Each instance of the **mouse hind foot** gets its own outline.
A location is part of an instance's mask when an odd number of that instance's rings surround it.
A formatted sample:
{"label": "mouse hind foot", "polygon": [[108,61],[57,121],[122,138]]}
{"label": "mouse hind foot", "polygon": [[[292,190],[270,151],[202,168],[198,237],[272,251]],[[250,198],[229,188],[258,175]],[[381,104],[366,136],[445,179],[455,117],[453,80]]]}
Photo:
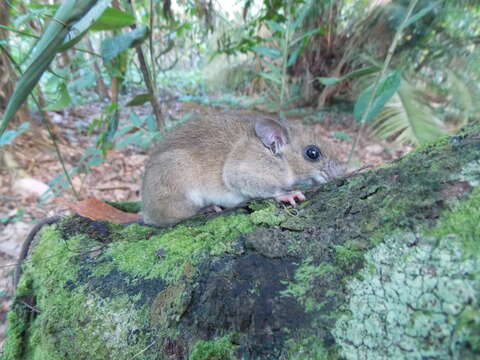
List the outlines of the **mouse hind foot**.
{"label": "mouse hind foot", "polygon": [[143,215],[144,224],[162,227],[174,225],[197,214],[201,209],[193,204],[187,199],[183,197],[173,196],[169,196],[155,203],[155,207],[153,208],[145,207]]}

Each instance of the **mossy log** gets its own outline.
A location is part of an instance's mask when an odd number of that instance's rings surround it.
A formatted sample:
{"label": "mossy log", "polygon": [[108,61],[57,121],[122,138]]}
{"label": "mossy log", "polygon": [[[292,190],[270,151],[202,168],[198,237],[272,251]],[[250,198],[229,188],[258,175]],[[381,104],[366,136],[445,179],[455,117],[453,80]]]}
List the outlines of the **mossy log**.
{"label": "mossy log", "polygon": [[196,359],[423,359],[478,358],[480,354],[479,269],[480,243],[480,141],[478,128],[472,128],[458,136],[444,139],[416,150],[392,164],[328,184],[309,194],[309,199],[297,208],[283,207],[271,201],[255,202],[243,209],[214,217],[201,217],[164,230],[138,225],[123,226],[72,216],[42,230],[25,264],[13,306],[8,316],[8,336],[3,351],[3,359]]}

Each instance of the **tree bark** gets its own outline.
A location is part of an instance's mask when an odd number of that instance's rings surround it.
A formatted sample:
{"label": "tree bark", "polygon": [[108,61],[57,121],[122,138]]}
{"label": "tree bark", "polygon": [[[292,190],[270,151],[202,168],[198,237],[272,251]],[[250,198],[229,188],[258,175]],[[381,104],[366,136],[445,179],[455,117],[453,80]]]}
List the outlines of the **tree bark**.
{"label": "tree bark", "polygon": [[350,359],[478,358],[480,349],[478,280],[480,274],[478,245],[480,209],[480,127],[475,125],[459,135],[416,150],[390,165],[327,184],[308,194],[308,200],[297,208],[283,208],[270,201],[254,202],[244,209],[210,218],[202,216],[165,230],[136,225],[115,225],[72,216],[42,230],[25,264],[13,306],[8,316],[9,328],[4,353],[4,359],[154,359]]}

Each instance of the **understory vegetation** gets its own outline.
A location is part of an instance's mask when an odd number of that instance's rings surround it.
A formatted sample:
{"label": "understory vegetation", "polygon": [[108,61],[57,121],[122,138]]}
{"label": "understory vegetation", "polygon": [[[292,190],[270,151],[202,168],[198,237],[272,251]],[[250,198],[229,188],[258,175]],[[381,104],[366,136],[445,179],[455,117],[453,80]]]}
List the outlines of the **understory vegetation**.
{"label": "understory vegetation", "polygon": [[[96,148],[86,155],[99,161],[107,150],[125,141],[145,146],[183,119],[171,119],[167,110],[172,101],[191,101],[213,106],[257,108],[282,114],[301,112],[312,121],[321,122],[325,112],[353,112],[355,120],[366,124],[377,136],[393,141],[417,145],[460,128],[478,114],[479,77],[480,10],[476,1],[372,0],[313,1],[305,0],[223,2],[201,1],[176,2],[166,1],[67,1],[62,4],[51,1],[29,2],[12,0],[3,2],[0,23],[0,66],[6,82],[11,84],[0,92],[0,109],[5,109],[1,129],[1,144],[9,144],[17,134],[27,129],[28,115],[12,117],[29,95],[28,108],[39,114],[45,126],[52,125],[47,113],[94,101],[100,101],[98,118],[90,124],[78,124],[97,137]],[[152,111],[142,117],[136,117],[132,108],[150,103]],[[128,123],[119,125],[119,112],[131,114]],[[11,97],[14,81],[20,77],[15,95]],[[121,139],[127,132],[129,140]]]}

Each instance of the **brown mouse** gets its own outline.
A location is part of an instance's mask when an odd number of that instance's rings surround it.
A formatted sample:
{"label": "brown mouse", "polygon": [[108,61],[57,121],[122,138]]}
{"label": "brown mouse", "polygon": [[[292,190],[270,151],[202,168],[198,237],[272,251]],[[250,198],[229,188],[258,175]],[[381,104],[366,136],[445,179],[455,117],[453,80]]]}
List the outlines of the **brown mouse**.
{"label": "brown mouse", "polygon": [[215,209],[235,207],[248,200],[259,198],[272,198],[295,205],[295,200],[305,200],[303,193],[295,190],[295,186],[321,184],[344,173],[343,167],[333,157],[327,145],[312,128],[268,118],[254,119],[240,115],[235,118],[215,116],[211,116],[179,125],[164,138],[148,160],[142,186],[143,218],[145,225],[165,226],[177,223],[196,214],[204,208],[211,207]]}

